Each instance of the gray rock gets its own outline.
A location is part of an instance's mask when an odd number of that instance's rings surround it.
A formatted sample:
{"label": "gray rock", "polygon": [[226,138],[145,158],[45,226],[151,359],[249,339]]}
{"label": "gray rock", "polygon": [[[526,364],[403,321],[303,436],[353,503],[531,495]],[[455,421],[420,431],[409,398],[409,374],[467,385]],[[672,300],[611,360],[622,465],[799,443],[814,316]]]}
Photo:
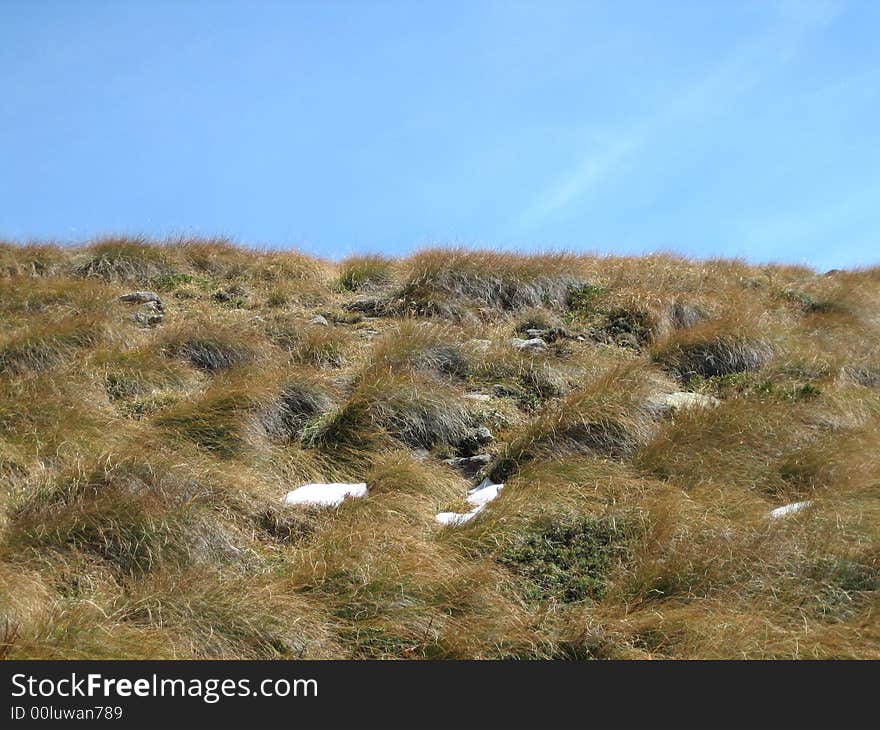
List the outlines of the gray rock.
{"label": "gray rock", "polygon": [[466,456],[474,456],[479,450],[479,449],[494,440],[492,433],[484,426],[480,426],[469,430],[465,436],[457,445],[459,452]]}
{"label": "gray rock", "polygon": [[721,401],[711,396],[689,392],[674,392],[666,394],[658,394],[650,397],[647,401],[648,408],[659,416],[664,416],[680,411],[697,408],[716,407]]}
{"label": "gray rock", "polygon": [[516,349],[532,352],[542,352],[546,350],[547,346],[543,339],[539,338],[522,339],[520,338],[512,338],[511,343]]}
{"label": "gray rock", "polygon": [[480,470],[491,462],[492,458],[490,454],[483,453],[467,457],[444,459],[444,463],[459,471],[466,477],[474,477]]}
{"label": "gray rock", "polygon": [[638,337],[632,333],[621,333],[616,336],[614,340],[615,344],[620,347],[624,347],[634,349],[639,349],[640,343]]}
{"label": "gray rock", "polygon": [[472,436],[478,443],[485,444],[492,442],[494,437],[490,430],[485,426],[480,426],[473,429],[471,433]]}
{"label": "gray rock", "polygon": [[320,326],[330,326],[328,321],[323,315],[317,314],[308,321],[312,324]]}
{"label": "gray rock", "polygon": [[156,305],[159,311],[164,311],[164,305],[160,297],[156,292],[148,291],[136,291],[121,295],[118,300],[129,303],[146,304],[152,303]]}
{"label": "gray rock", "polygon": [[387,306],[385,301],[377,297],[358,298],[357,299],[344,305],[344,308],[349,311],[358,312],[376,317],[381,316],[386,312]]}
{"label": "gray rock", "polygon": [[524,330],[526,335],[529,339],[540,339],[546,342],[554,342],[565,339],[570,337],[569,333],[562,327],[553,327],[549,328],[532,328]]}
{"label": "gray rock", "polygon": [[144,305],[142,309],[133,315],[133,320],[145,326],[152,327],[161,323],[164,318],[164,312],[158,302],[150,301]]}

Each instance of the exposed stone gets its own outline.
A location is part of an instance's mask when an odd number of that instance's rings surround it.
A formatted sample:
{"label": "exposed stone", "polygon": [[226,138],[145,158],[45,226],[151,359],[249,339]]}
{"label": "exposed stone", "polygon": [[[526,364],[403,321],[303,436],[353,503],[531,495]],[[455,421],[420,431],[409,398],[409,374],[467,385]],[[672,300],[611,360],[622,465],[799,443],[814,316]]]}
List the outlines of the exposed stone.
{"label": "exposed stone", "polygon": [[156,292],[148,291],[136,291],[124,294],[119,297],[120,301],[130,303],[145,304],[152,303],[156,305],[159,311],[164,311],[164,305],[160,297]]}
{"label": "exposed stone", "polygon": [[690,392],[674,392],[651,396],[647,401],[648,408],[661,416],[673,414],[677,411],[717,406],[720,402],[716,397]]}
{"label": "exposed stone", "polygon": [[158,325],[164,320],[164,313],[160,306],[157,302],[151,301],[145,304],[141,311],[135,313],[132,318],[140,324],[151,327]]}
{"label": "exposed stone", "polygon": [[484,453],[475,455],[474,456],[445,459],[444,463],[454,468],[462,473],[465,477],[473,477],[484,467],[490,463],[492,459],[492,455]]}
{"label": "exposed stone", "polygon": [[490,430],[485,426],[478,426],[472,430],[469,436],[474,440],[481,444],[486,444],[493,441],[494,437]]}
{"label": "exposed stone", "polygon": [[546,342],[555,342],[570,337],[569,333],[562,327],[552,327],[550,328],[530,328],[525,330],[526,336],[530,339],[540,339]]}
{"label": "exposed stone", "polygon": [[533,352],[542,352],[546,350],[547,346],[543,339],[537,337],[528,339],[512,338],[511,343],[516,349]]}
{"label": "exposed stone", "polygon": [[320,326],[330,326],[328,321],[323,315],[317,314],[308,321],[312,324]]}
{"label": "exposed stone", "polygon": [[386,305],[384,301],[377,297],[369,297],[365,298],[360,298],[345,304],[344,308],[349,311],[361,312],[366,315],[370,315],[376,317],[381,316],[385,313]]}
{"label": "exposed stone", "polygon": [[480,448],[493,441],[494,437],[487,427],[483,426],[479,426],[469,430],[465,436],[457,445],[460,452],[467,456],[474,456]]}

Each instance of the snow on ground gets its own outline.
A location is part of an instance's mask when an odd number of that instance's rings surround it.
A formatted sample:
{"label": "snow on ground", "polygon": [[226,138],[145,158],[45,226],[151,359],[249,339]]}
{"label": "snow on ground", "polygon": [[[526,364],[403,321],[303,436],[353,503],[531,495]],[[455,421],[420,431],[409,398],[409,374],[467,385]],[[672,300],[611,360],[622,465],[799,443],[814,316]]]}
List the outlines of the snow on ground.
{"label": "snow on ground", "polygon": [[495,499],[503,488],[505,484],[492,484],[487,477],[475,488],[470,491],[466,499],[470,504],[475,505],[474,509],[467,513],[445,512],[440,513],[435,516],[435,521],[445,526],[458,526],[466,523],[472,519],[484,509],[486,505]]}
{"label": "snow on ground", "polygon": [[791,503],[771,510],[767,515],[772,519],[780,519],[799,512],[812,506],[812,500]]}
{"label": "snow on ground", "polygon": [[435,521],[446,526],[458,526],[466,523],[472,519],[484,509],[484,505],[480,505],[470,512],[466,513],[445,512],[439,513],[435,516]]}
{"label": "snow on ground", "polygon": [[328,507],[338,507],[346,498],[362,498],[367,496],[368,492],[366,483],[310,483],[302,486],[287,493],[283,500],[286,504]]}
{"label": "snow on ground", "polygon": [[487,504],[495,499],[504,486],[503,484],[491,484],[485,485],[485,479],[483,484],[470,491],[466,499],[470,504],[477,505],[483,505]]}

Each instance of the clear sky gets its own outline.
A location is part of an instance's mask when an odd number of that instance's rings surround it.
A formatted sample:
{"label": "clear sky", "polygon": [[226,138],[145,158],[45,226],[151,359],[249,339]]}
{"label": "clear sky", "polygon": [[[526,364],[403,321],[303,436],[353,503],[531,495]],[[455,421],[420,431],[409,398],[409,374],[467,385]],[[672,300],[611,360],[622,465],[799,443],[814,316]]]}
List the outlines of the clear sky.
{"label": "clear sky", "polygon": [[165,2],[0,0],[0,238],[80,241],[100,233],[225,234],[244,244],[302,249],[333,258],[357,251],[405,252],[430,244],[621,252],[672,250],[700,256],[743,256],[752,260],[807,263],[821,269],[880,263],[880,7],[876,0],[516,2]]}

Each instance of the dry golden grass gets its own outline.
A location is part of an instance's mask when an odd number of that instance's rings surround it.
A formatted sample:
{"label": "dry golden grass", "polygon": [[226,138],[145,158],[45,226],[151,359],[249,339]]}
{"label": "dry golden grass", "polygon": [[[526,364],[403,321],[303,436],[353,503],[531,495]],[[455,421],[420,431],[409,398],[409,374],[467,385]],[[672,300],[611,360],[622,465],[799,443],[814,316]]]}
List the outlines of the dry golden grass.
{"label": "dry golden grass", "polygon": [[[750,265],[740,261],[693,261],[663,254],[646,257],[536,256],[453,249],[423,251],[401,261],[366,255],[335,264],[298,254],[241,248],[224,239],[155,241],[116,236],[78,247],[0,245],[0,658],[880,658],[880,269],[818,274],[804,267]],[[311,481],[366,481],[370,496],[327,511],[282,504],[286,491]],[[464,496],[485,474],[506,485],[479,517],[458,528],[441,528],[435,513],[468,509]],[[118,300],[133,289],[159,292],[165,318],[148,326],[132,318],[138,307]],[[682,389],[719,399],[715,406],[659,412],[650,399]],[[478,451],[489,454],[489,464],[471,479],[443,461]],[[770,509],[808,499],[811,506],[783,519],[770,519]],[[544,339],[532,352],[514,348],[513,337]],[[495,440],[474,440],[479,426],[487,427]]]}

